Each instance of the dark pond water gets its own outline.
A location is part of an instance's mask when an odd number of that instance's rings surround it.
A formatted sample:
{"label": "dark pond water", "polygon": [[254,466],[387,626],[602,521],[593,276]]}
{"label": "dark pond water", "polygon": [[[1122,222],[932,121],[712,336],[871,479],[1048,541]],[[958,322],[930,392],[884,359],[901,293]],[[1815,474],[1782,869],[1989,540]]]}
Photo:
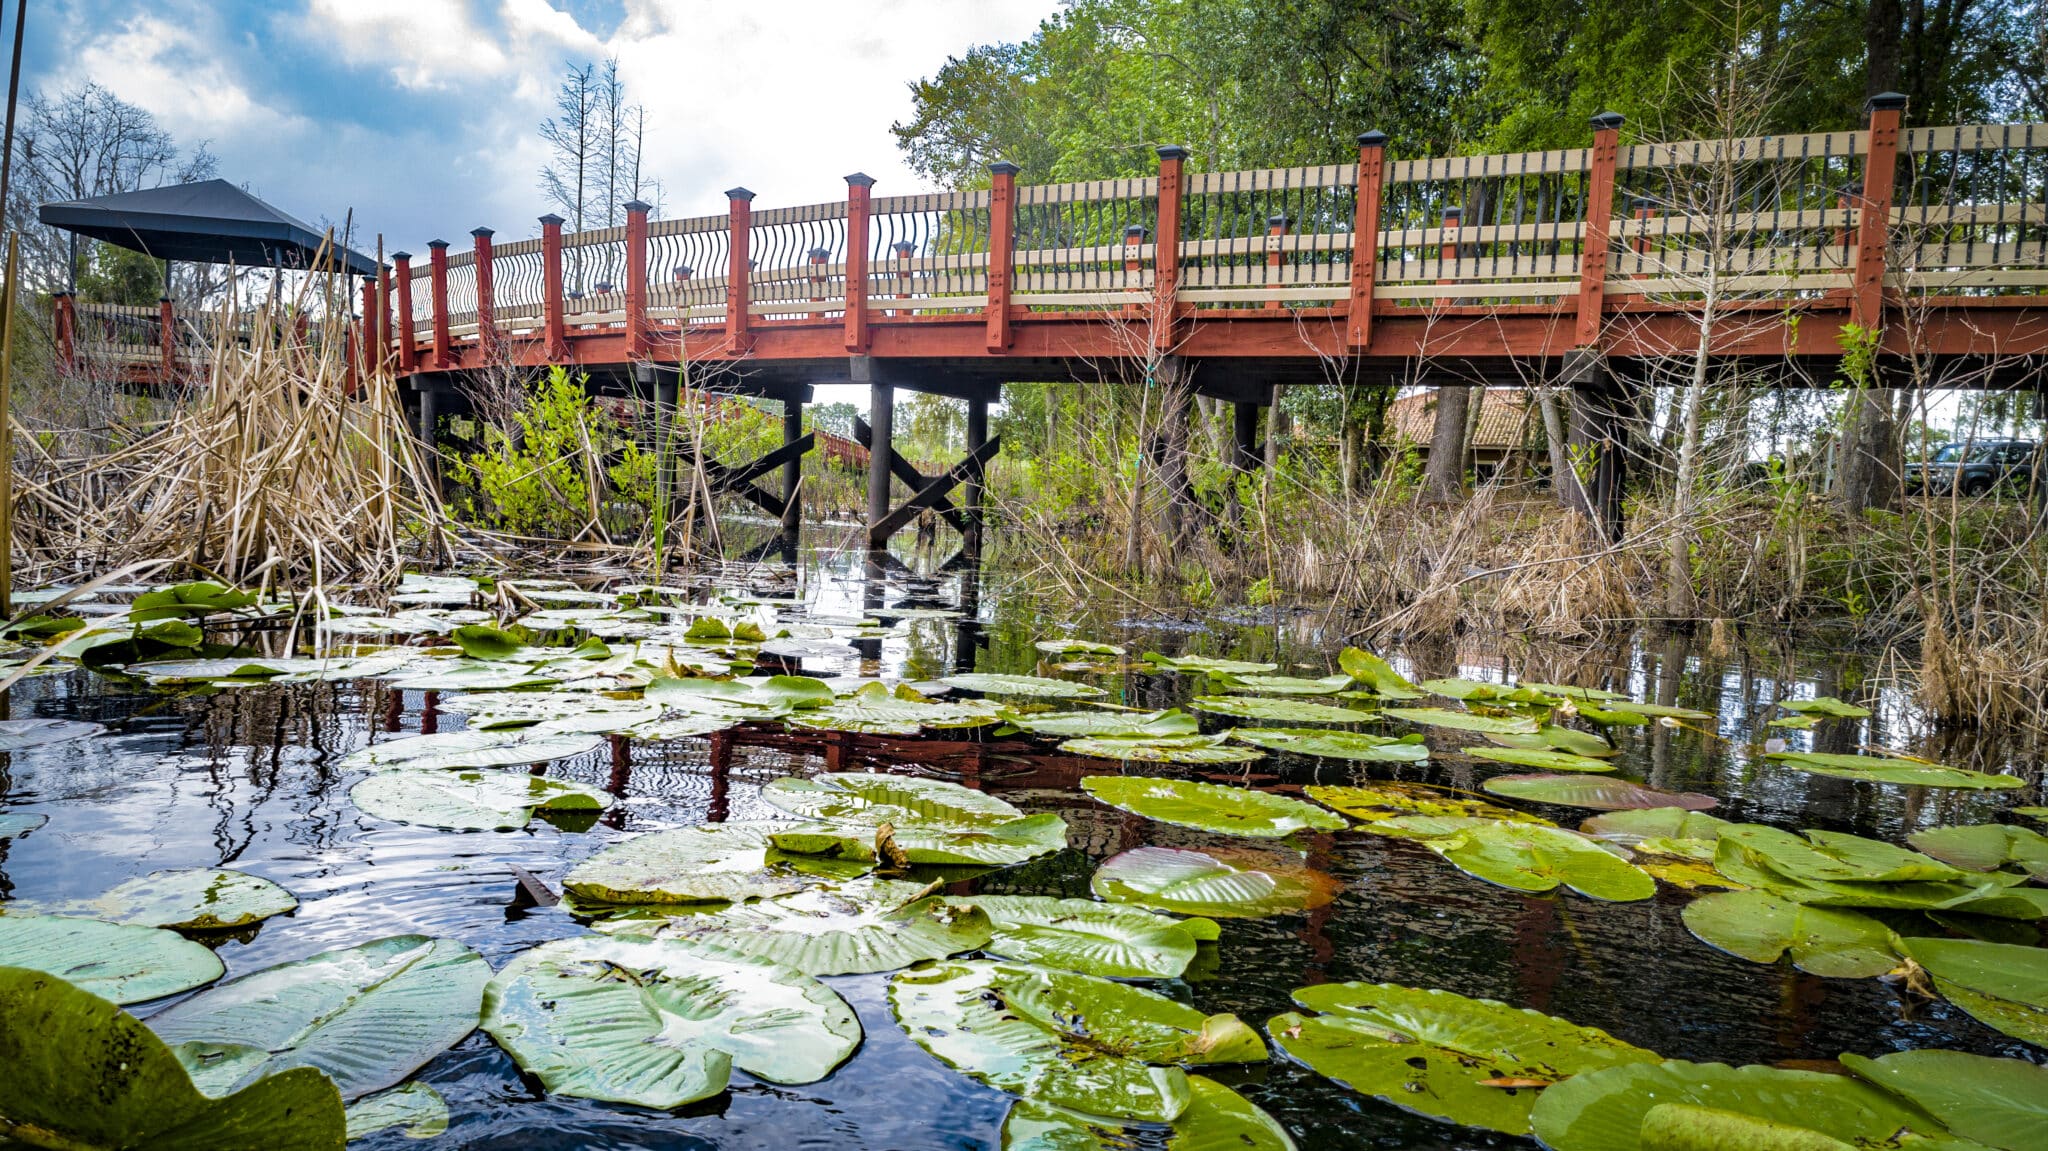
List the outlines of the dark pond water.
{"label": "dark pond water", "polygon": [[[5,810],[46,813],[47,826],[0,847],[0,895],[39,900],[89,897],[127,877],[165,868],[228,865],[269,878],[297,894],[301,908],[219,948],[230,976],[404,931],[456,937],[499,965],[524,948],[583,930],[559,908],[516,908],[514,865],[556,884],[575,861],[638,831],[777,815],[757,797],[765,781],[826,768],[822,756],[740,746],[715,767],[708,740],[636,745],[557,764],[553,773],[615,789],[623,802],[594,829],[570,834],[537,819],[527,832],[465,834],[382,822],[356,810],[346,792],[360,776],[333,763],[376,733],[456,729],[463,721],[420,694],[364,685],[311,685],[174,696],[81,673],[26,681],[15,689],[14,714],[100,720],[109,735],[0,757]],[[2037,1059],[2039,1055],[1944,1004],[1912,1001],[1884,980],[1826,980],[1723,956],[1693,939],[1679,920],[1687,896],[1667,890],[1651,901],[1608,905],[1569,895],[1525,897],[1464,876],[1416,844],[1346,832],[1308,841],[1311,859],[1347,884],[1337,903],[1309,915],[1225,922],[1223,937],[1166,993],[1261,1026],[1303,985],[1339,980],[1392,981],[1505,1000],[1598,1027],[1670,1057],[1743,1064],[1932,1046]],[[1624,777],[1716,795],[1727,818],[1897,838],[1918,827],[1989,818],[2008,803],[2042,803],[2037,746],[1926,731],[1905,690],[1849,656],[1778,650],[1709,654],[1683,640],[1542,648],[1508,636],[1393,652],[1413,675],[1570,680],[1715,712],[1714,734],[1663,727],[1619,729]],[[546,1097],[479,1031],[420,1074],[449,1100],[454,1122],[436,1145],[385,1132],[363,1146],[499,1148],[994,1148],[1009,1100],[932,1061],[901,1034],[886,1008],[884,975],[827,978],[858,1011],[868,1036],[860,1052],[825,1081],[796,1088],[764,1084],[737,1072],[727,1095],[673,1114]],[[1156,619],[1129,605],[1065,606],[1006,587],[995,570],[976,580],[867,579],[853,553],[808,554],[798,587],[818,616],[890,615],[888,608],[968,605],[977,626],[920,618],[882,646],[879,671],[916,680],[955,669],[1031,672],[1034,640],[1070,634],[1147,649],[1278,660],[1284,674],[1325,674],[1348,626],[1308,613],[1232,613]],[[842,764],[843,768],[961,773],[1028,811],[1058,811],[1070,824],[1068,851],[975,881],[979,891],[1085,896],[1094,865],[1128,847],[1220,840],[1098,807],[1074,786],[1081,775],[1116,771],[1116,765],[1067,757],[969,754]],[[1917,751],[1959,766],[2021,769],[2031,788],[2002,796],[1878,787],[1807,775],[1754,760],[1750,744],[1779,697],[1819,693],[1870,700],[1873,718],[1827,724],[1818,736],[1831,751],[1866,745]],[[1219,1076],[1277,1117],[1304,1148],[1534,1146],[1432,1121],[1347,1091],[1278,1055],[1270,1065]],[[1306,783],[1399,777],[1469,787],[1504,768],[1449,755],[1424,768],[1273,757],[1250,767],[1253,782],[1285,791]],[[1180,676],[1100,677],[1129,705],[1168,706],[1189,693]],[[1431,733],[1434,746],[1456,749],[1456,733]],[[1587,812],[1543,811],[1571,826]],[[1208,778],[1242,779],[1244,771],[1204,769]]]}

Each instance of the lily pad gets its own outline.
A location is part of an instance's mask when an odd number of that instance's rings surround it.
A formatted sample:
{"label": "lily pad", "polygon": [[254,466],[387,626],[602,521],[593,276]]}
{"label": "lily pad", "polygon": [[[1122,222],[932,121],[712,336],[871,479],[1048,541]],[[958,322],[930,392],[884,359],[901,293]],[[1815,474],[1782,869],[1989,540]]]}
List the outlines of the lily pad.
{"label": "lily pad", "polygon": [[1264,757],[1261,751],[1229,743],[1227,732],[1209,736],[1198,735],[1146,738],[1098,737],[1067,740],[1059,744],[1059,750],[1074,755],[1130,762],[1211,764],[1245,763]]}
{"label": "lily pad", "polygon": [[484,993],[483,1028],[551,1093],[667,1110],[724,1092],[733,1066],[770,1083],[797,1084],[821,1080],[855,1051],[863,1034],[854,1011],[831,989],[788,967],[703,943],[672,939],[587,936],[548,942],[514,957],[490,982]]}
{"label": "lily pad", "polygon": [[1622,902],[1651,898],[1657,889],[1653,878],[1600,844],[1566,829],[1496,820],[1478,820],[1453,835],[1424,839],[1425,845],[1468,875],[1511,889],[1541,893],[1563,886],[1594,899]]}
{"label": "lily pad", "polygon": [[1958,912],[2009,919],[2035,919],[2048,917],[2048,890],[2015,887],[2024,877],[2002,874],[1972,874],[1969,883],[1799,880],[1777,870],[1763,854],[1749,850],[1740,840],[1725,832],[1716,845],[1715,868],[1724,875],[1746,886],[1765,889],[1789,900],[1812,905],[1936,912]]}
{"label": "lily pad", "polygon": [[1387,708],[1383,714],[1421,725],[1490,734],[1511,734],[1532,735],[1537,733],[1542,725],[1537,720],[1524,717],[1510,717],[1488,716],[1437,708]]}
{"label": "lily pad", "polygon": [[108,730],[104,725],[90,722],[47,718],[0,720],[0,752],[14,752],[29,748],[95,736]]}
{"label": "lily pad", "polygon": [[1479,796],[1424,784],[1387,781],[1357,786],[1310,785],[1304,789],[1309,797],[1344,814],[1367,822],[1366,831],[1374,830],[1371,825],[1392,819],[1415,816],[1488,819],[1549,826],[1550,821],[1493,803]]}
{"label": "lily pad", "polygon": [[1380,657],[1355,647],[1348,647],[1339,652],[1339,666],[1363,689],[1380,699],[1419,699],[1425,694],[1417,686],[1395,671],[1389,663]]}
{"label": "lily pad", "polygon": [[1766,753],[1763,757],[1812,774],[1860,781],[1911,786],[1987,790],[2019,789],[2027,785],[2017,776],[1979,772],[1910,760],[1861,755],[1801,752]]}
{"label": "lily pad", "polygon": [[1054,656],[1070,656],[1075,655],[1120,657],[1127,653],[1123,647],[1110,644],[1073,639],[1037,641],[1033,646],[1040,652]]}
{"label": "lily pad", "polygon": [[2030,829],[2007,824],[1983,824],[1941,827],[1918,832],[1908,837],[1908,842],[1924,853],[1960,868],[1973,871],[2015,870],[2041,881],[2048,881],[2048,837]]}
{"label": "lily pad", "polygon": [[979,907],[989,918],[993,934],[983,951],[1016,961],[1109,978],[1178,978],[1196,954],[1199,941],[1217,939],[1218,927],[1207,919],[1180,920],[1128,905],[1041,896],[980,896],[957,901]]}
{"label": "lily pad", "polygon": [[1719,804],[1713,797],[1696,793],[1664,792],[1625,780],[1605,777],[1542,775],[1495,776],[1481,784],[1484,791],[1510,798],[1607,811],[1663,807],[1677,807],[1693,811],[1708,810]]}
{"label": "lily pad", "polygon": [[479,954],[455,940],[403,935],[327,952],[239,977],[151,1017],[149,1026],[168,1044],[204,1091],[218,1096],[290,1067],[312,1067],[327,1075],[348,1100],[395,1085],[477,1027],[483,989],[492,972]]}
{"label": "lily pad", "polygon": [[[1203,1076],[1189,1075],[1190,1102],[1166,1135],[1165,1151],[1293,1151],[1296,1144],[1278,1122],[1235,1091]],[[1001,1133],[1003,1151],[1123,1151],[1136,1146],[1136,1131],[1117,1120],[1020,1098],[1007,1113]]]}
{"label": "lily pad", "polygon": [[1126,776],[1092,776],[1081,779],[1081,787],[1101,802],[1161,822],[1225,834],[1269,838],[1282,837],[1306,830],[1337,831],[1349,827],[1345,819],[1313,805],[1277,794],[1195,781]]}
{"label": "lily pad", "polygon": [[1646,839],[1692,839],[1710,842],[1718,839],[1722,830],[1730,826],[1729,821],[1680,807],[1627,809],[1590,817],[1581,824],[1579,830],[1594,837],[1633,848]]}
{"label": "lily pad", "polygon": [[1254,918],[1306,911],[1329,904],[1342,888],[1341,882],[1294,859],[1270,853],[1230,848],[1190,849],[1142,846],[1104,860],[1091,879],[1091,888],[1099,898],[1185,915],[1218,918]]}
{"label": "lily pad", "polygon": [[415,1082],[366,1097],[348,1106],[345,1114],[347,1140],[352,1141],[398,1126],[409,1139],[431,1139],[445,1133],[449,1125],[450,1113],[445,1099],[430,1085]]}
{"label": "lily pad", "polygon": [[1631,1063],[1654,1063],[1660,1057],[1601,1031],[1492,1000],[1472,999],[1449,992],[1386,984],[1342,983],[1300,988],[1292,997],[1302,1008],[1323,1014],[1284,1013],[1268,1021],[1267,1030],[1282,1051],[1348,1088],[1439,1119],[1516,1135],[1530,1133],[1530,1112],[1542,1089],[1571,1077]]}
{"label": "lily pad", "polygon": [[956,729],[991,725],[999,721],[1000,709],[989,701],[968,699],[934,702],[902,684],[893,690],[880,683],[868,683],[849,696],[843,697],[823,707],[792,712],[784,721],[798,727],[869,734],[914,735],[925,729]]}
{"label": "lily pad", "polygon": [[509,830],[527,826],[533,813],[540,810],[598,812],[610,806],[613,797],[599,789],[582,784],[521,773],[491,770],[430,771],[402,770],[376,773],[355,785],[349,793],[352,801],[367,814],[380,819],[460,830]]}
{"label": "lily pad", "polygon": [[[1605,701],[1600,709],[1609,712],[1649,719],[1669,719],[1689,721],[1702,721],[1714,719],[1711,713],[1678,706],[1624,700]],[[1586,709],[1580,708],[1581,714],[1585,714]]]}
{"label": "lily pad", "polygon": [[1884,974],[1898,965],[1898,958],[1890,945],[1891,930],[1879,921],[1856,911],[1807,906],[1761,891],[1738,891],[1705,895],[1685,906],[1682,918],[1690,931],[1710,946],[1756,963],[1774,963],[1789,950],[1794,966],[1813,975],[1836,978],[1868,978]]}
{"label": "lily pad", "polygon": [[185,991],[213,981],[225,971],[215,952],[170,930],[148,926],[115,924],[66,916],[11,913],[0,917],[0,967],[25,968],[58,976],[88,993],[122,1004],[142,1002]]}
{"label": "lily pad", "polygon": [[[908,863],[954,866],[1010,866],[1066,847],[1066,825],[1060,817],[1046,812],[983,828],[951,829],[912,824],[889,832],[894,848]],[[772,824],[771,837],[775,848],[800,856],[823,856],[833,859],[873,863],[887,861],[878,847],[879,831],[859,824]]]}
{"label": "lily pad", "polygon": [[1798,714],[1835,718],[1865,718],[1872,714],[1869,709],[1851,704],[1834,697],[1820,697],[1810,700],[1779,700],[1779,707]]}
{"label": "lily pad", "polygon": [[1551,771],[1594,772],[1607,772],[1615,770],[1616,765],[1604,759],[1594,758],[1557,750],[1536,750],[1500,747],[1471,747],[1463,749],[1464,754],[1483,760]]}
{"label": "lily pad", "polygon": [[1481,733],[1491,742],[1499,746],[1529,750],[1551,750],[1595,758],[1611,758],[1619,755],[1619,750],[1598,735],[1554,724],[1542,724],[1535,733]]}
{"label": "lily pad", "polygon": [[780,809],[804,818],[874,827],[887,823],[900,830],[911,827],[966,831],[992,828],[1020,819],[1024,813],[1001,798],[948,781],[917,776],[879,773],[826,773],[808,778],[784,777],[762,787],[761,798]]}
{"label": "lily pad", "polygon": [[1233,739],[1269,750],[1308,756],[1370,762],[1422,763],[1427,761],[1429,752],[1419,736],[1390,737],[1360,732],[1326,729],[1261,728],[1236,728],[1229,735]]}
{"label": "lily pad", "polygon": [[490,767],[535,764],[582,755],[603,746],[605,740],[594,734],[533,733],[516,730],[462,731],[405,737],[372,744],[345,757],[339,765],[344,768],[404,769],[413,770]]}
{"label": "lily pad", "polygon": [[763,821],[717,824],[645,834],[614,845],[579,863],[564,879],[564,890],[583,900],[623,904],[644,903],[700,903],[787,895],[807,885],[806,875],[783,858],[770,842],[770,834],[790,825]]}
{"label": "lily pad", "polygon": [[0,1114],[10,1135],[37,1145],[87,1151],[148,1148],[152,1151],[339,1151],[345,1139],[344,1106],[334,1087],[316,1071],[300,1069],[267,1079],[221,1099],[196,1089],[168,1048],[145,1025],[106,1000],[39,970],[0,967],[0,1062]]}
{"label": "lily pad", "polygon": [[1038,735],[1064,737],[1170,738],[1199,734],[1199,720],[1177,709],[1149,712],[1095,711],[1075,711],[1008,715],[1007,722],[1023,731]]}
{"label": "lily pad", "polygon": [[1926,970],[1943,996],[1985,1024],[2001,1032],[2041,1047],[2048,1047],[2048,948],[1957,939],[1914,938],[1901,940],[1899,950]]}
{"label": "lily pad", "polygon": [[1191,1089],[1179,1065],[1263,1061],[1267,1052],[1256,1034],[1233,1015],[1209,1016],[1159,994],[1106,979],[1002,963],[953,961],[895,975],[889,985],[890,1006],[903,1030],[932,1056],[986,1085],[1047,1104],[1108,1117],[1165,1123],[1178,1118],[1191,1104]]}
{"label": "lily pad", "polygon": [[550,686],[560,681],[556,677],[520,663],[473,662],[465,660],[426,664],[395,674],[389,678],[390,685],[396,689],[430,691],[488,691]]}
{"label": "lily pad", "polygon": [[915,883],[876,879],[858,879],[830,887],[815,887],[781,897],[736,904],[716,913],[671,920],[660,936],[704,942],[776,962],[811,976],[883,972],[980,948],[991,939],[989,917],[975,908]]}
{"label": "lily pad", "polygon": [[[1866,1082],[1846,1075],[1760,1066],[1735,1067],[1668,1061],[1621,1066],[1575,1076],[1542,1092],[1530,1116],[1535,1136],[1554,1151],[1638,1151],[1648,1115],[1656,1108],[1673,1105],[1724,1113],[1732,1118],[1736,1141],[1698,1143],[1694,1146],[1828,1148],[1812,1132],[1850,1146],[1872,1148],[1915,1143],[1910,1134],[1938,1141],[1946,1134],[1937,1120]],[[1742,1134],[1745,1128],[1754,1132],[1791,1127],[1807,1141],[1766,1144]]]}
{"label": "lily pad", "polygon": [[1609,701],[1626,700],[1630,697],[1626,694],[1604,689],[1522,680],[1516,686],[1551,696],[1578,701]]}
{"label": "lily pad", "polygon": [[2048,1144],[2048,1067],[2014,1058],[1997,1058],[1946,1050],[1912,1050],[1872,1059],[1845,1052],[1839,1060],[1857,1075],[1934,1116],[1955,1134],[2004,1151],[2038,1151]]}
{"label": "lily pad", "polygon": [[1781,829],[1756,824],[1740,824],[1721,828],[1721,838],[1732,840],[1759,857],[1773,870],[1802,882],[1854,883],[1947,882],[1971,879],[1970,874],[1934,858],[1873,839],[1827,831],[1806,831],[1803,837]]}
{"label": "lily pad", "polygon": [[201,931],[241,927],[295,909],[299,903],[288,891],[268,880],[240,871],[221,869],[164,870],[122,882],[96,898],[49,909],[50,914],[83,917],[113,923]]}
{"label": "lily pad", "polygon": [[1277,670],[1277,664],[1271,663],[1189,655],[1167,656],[1154,652],[1147,652],[1141,658],[1159,671],[1191,673],[1215,676],[1237,676],[1267,674]]}
{"label": "lily pad", "polygon": [[1189,706],[1200,712],[1250,719],[1287,723],[1358,723],[1373,720],[1374,713],[1293,699],[1246,696],[1196,696],[1189,701]]}
{"label": "lily pad", "polygon": [[1224,690],[1234,693],[1298,696],[1332,695],[1351,686],[1353,680],[1347,675],[1313,678],[1270,675],[1262,676],[1251,675],[1229,678]]}
{"label": "lily pad", "polygon": [[1045,698],[1087,698],[1105,695],[1104,689],[1090,685],[1035,676],[977,673],[966,673],[943,677],[938,682],[958,689],[1000,696],[1021,696]]}

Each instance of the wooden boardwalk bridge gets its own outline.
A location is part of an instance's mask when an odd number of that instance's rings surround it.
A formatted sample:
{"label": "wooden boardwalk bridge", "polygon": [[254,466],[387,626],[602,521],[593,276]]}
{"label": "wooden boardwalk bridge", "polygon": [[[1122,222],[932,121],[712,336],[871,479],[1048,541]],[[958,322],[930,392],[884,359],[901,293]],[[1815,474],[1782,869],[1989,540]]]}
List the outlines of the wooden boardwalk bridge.
{"label": "wooden boardwalk bridge", "polygon": [[[457,398],[462,376],[508,366],[570,365],[602,387],[671,402],[679,384],[783,400],[787,443],[771,467],[743,468],[747,483],[780,467],[793,492],[804,404],[817,384],[858,383],[872,388],[869,526],[876,545],[928,506],[970,523],[989,442],[986,411],[1007,381],[1162,380],[1236,405],[1239,467],[1253,466],[1258,410],[1277,385],[1299,383],[1550,383],[1576,388],[1574,433],[1597,460],[1591,502],[1610,530],[1619,531],[1621,414],[1631,392],[1692,361],[1705,332],[1712,361],[1788,387],[1831,382],[1849,328],[1879,331],[1882,378],[1932,386],[2039,388],[2048,358],[2048,124],[1904,127],[1902,96],[1874,97],[1863,129],[1738,139],[1623,144],[1620,116],[1596,116],[1585,148],[1391,161],[1382,134],[1362,134],[1355,163],[1237,172],[1189,172],[1185,148],[1161,147],[1154,177],[1034,186],[997,162],[986,190],[880,197],[866,175],[850,175],[842,201],[757,210],[752,192],[733,188],[725,214],[652,221],[647,204],[627,203],[625,226],[565,234],[560,217],[542,216],[540,237],[502,244],[478,227],[466,252],[437,239],[423,262],[404,252],[362,288],[367,347],[381,349],[416,397],[423,430]],[[891,451],[893,392],[902,387],[968,401],[968,458],[943,476],[923,477]],[[143,373],[179,370],[167,304],[159,353],[132,339]],[[60,300],[75,335],[109,322]],[[910,482],[910,505],[890,507],[890,476]],[[964,484],[964,517],[949,493]]]}

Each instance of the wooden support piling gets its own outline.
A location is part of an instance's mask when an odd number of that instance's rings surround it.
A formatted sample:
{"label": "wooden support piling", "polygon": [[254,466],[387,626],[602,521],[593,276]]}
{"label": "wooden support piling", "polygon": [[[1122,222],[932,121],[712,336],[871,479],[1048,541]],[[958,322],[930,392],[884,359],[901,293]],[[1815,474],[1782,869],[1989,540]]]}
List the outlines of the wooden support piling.
{"label": "wooden support piling", "polygon": [[[783,509],[781,520],[782,535],[793,540],[800,529],[802,514],[801,488],[802,474],[802,458],[800,452],[783,462],[781,470]],[[803,437],[802,423],[803,403],[794,399],[786,399],[783,404],[783,444],[785,448],[798,443]]]}
{"label": "wooden support piling", "polygon": [[890,464],[893,457],[893,385],[881,379],[874,379],[870,385],[871,398],[868,422],[871,429],[867,492],[867,523],[869,530],[868,546],[872,550],[887,548],[887,534],[878,534],[889,513],[891,471]]}

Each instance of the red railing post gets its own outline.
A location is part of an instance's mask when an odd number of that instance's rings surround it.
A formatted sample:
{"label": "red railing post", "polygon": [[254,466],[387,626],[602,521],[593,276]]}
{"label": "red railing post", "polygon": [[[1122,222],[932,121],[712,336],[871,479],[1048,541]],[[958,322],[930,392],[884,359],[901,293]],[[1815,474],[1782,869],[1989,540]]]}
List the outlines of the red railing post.
{"label": "red railing post", "polygon": [[543,278],[543,328],[544,358],[552,362],[566,361],[568,354],[566,331],[563,272],[562,217],[551,213],[538,218],[542,228]]}
{"label": "red railing post", "polygon": [[1157,225],[1154,230],[1155,320],[1153,326],[1153,347],[1158,350],[1172,349],[1176,342],[1177,300],[1184,162],[1190,150],[1180,145],[1166,145],[1158,149],[1160,164],[1157,207]]}
{"label": "red railing post", "polygon": [[728,191],[730,236],[727,287],[726,342],[728,354],[741,355],[750,347],[749,327],[751,298],[750,283],[751,261],[750,255],[751,205],[754,193],[742,186]]}
{"label": "red railing post", "polygon": [[[1439,273],[1451,273],[1459,257],[1458,242],[1450,237],[1460,228],[1462,221],[1462,206],[1452,205],[1443,208],[1441,215],[1441,229],[1445,234],[1441,242],[1439,253]],[[1456,282],[1455,275],[1445,274],[1436,281],[1440,285],[1450,285]]]}
{"label": "red railing post", "polygon": [[417,369],[417,352],[415,322],[411,297],[412,273],[410,264],[411,254],[403,251],[393,252],[396,311],[398,319],[398,361],[400,374],[411,374]]}
{"label": "red railing post", "polygon": [[864,173],[857,172],[846,177],[848,192],[845,253],[844,346],[850,352],[861,353],[867,350],[870,339],[868,301],[870,286],[869,272],[871,196],[874,179]]}
{"label": "red railing post", "polygon": [[651,350],[647,318],[648,304],[648,254],[650,205],[636,199],[623,204],[627,213],[626,228],[625,326],[629,359],[646,360]]}
{"label": "red railing post", "polygon": [[1590,118],[1595,131],[1587,187],[1585,229],[1580,258],[1577,321],[1574,336],[1574,347],[1596,347],[1599,341],[1609,260],[1610,220],[1613,214],[1613,188],[1619,148],[1619,130],[1625,120],[1619,113],[1605,112]]}
{"label": "red railing post", "polygon": [[[896,293],[895,298],[902,300],[910,300],[914,293],[910,290],[913,284],[914,270],[911,264],[917,249],[914,242],[905,240],[896,242],[891,246],[898,263],[896,274],[899,281],[898,286],[904,290]],[[912,314],[911,310],[906,308],[899,311],[893,309],[888,313],[892,316]]]}
{"label": "red railing post", "polygon": [[392,270],[388,265],[380,268],[378,280],[380,287],[374,332],[379,364],[387,364],[393,353],[391,344],[394,327],[391,321],[391,309],[394,303]]}
{"label": "red railing post", "polygon": [[991,354],[1006,353],[1012,341],[1010,306],[1013,282],[1016,214],[1015,179],[1021,168],[1011,161],[997,161],[989,165],[992,181],[989,200],[990,234],[987,266],[986,349]]}
{"label": "red railing post", "polygon": [[[1268,270],[1267,287],[1280,286],[1281,277],[1278,271],[1284,264],[1283,242],[1290,220],[1284,213],[1269,215],[1268,222],[1267,255],[1266,262]],[[1269,311],[1283,308],[1283,301],[1276,299],[1267,302],[1265,306]]]}
{"label": "red railing post", "polygon": [[160,342],[160,359],[161,383],[167,384],[176,382],[178,375],[177,354],[177,338],[173,302],[168,295],[160,296],[159,306]]}
{"label": "red railing post", "polygon": [[448,269],[448,241],[436,239],[430,241],[430,294],[432,314],[432,343],[434,367],[447,369],[452,363],[447,283]]}
{"label": "red railing post", "polygon": [[1851,323],[1871,331],[1882,326],[1884,278],[1900,127],[1907,98],[1899,93],[1887,92],[1870,97],[1866,105],[1869,117],[1868,138],[1857,227],[1856,261],[1852,280]]}
{"label": "red railing post", "polygon": [[1359,150],[1356,203],[1352,225],[1353,237],[1347,339],[1348,346],[1355,351],[1364,351],[1370,345],[1373,299],[1377,268],[1379,224],[1384,176],[1384,158],[1387,135],[1378,131],[1367,131],[1358,137]]}
{"label": "red railing post", "polygon": [[75,314],[75,297],[68,291],[59,291],[53,295],[53,325],[57,356],[57,367],[60,373],[67,374],[74,370],[76,361]]}
{"label": "red railing post", "polygon": [[[1124,237],[1124,257],[1125,285],[1129,285],[1142,273],[1142,261],[1139,250],[1147,237],[1147,229],[1144,224],[1133,223],[1126,226]],[[1123,314],[1133,319],[1139,318],[1143,310],[1138,304],[1124,305]]]}
{"label": "red railing post", "polygon": [[493,229],[481,226],[472,230],[476,302],[477,343],[484,363],[491,363],[495,357],[496,347],[494,276],[492,253]]}

